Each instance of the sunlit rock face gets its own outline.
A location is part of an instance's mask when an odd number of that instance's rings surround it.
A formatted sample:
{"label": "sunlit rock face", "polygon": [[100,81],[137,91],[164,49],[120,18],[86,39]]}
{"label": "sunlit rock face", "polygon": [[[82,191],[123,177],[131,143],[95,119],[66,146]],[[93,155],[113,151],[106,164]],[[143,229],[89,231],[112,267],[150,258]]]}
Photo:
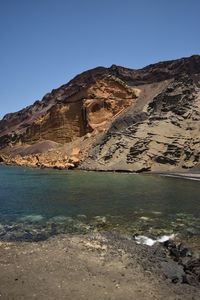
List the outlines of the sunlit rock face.
{"label": "sunlit rock face", "polygon": [[198,164],[200,160],[200,140],[199,136],[200,126],[200,93],[199,86],[192,79],[187,76],[186,76],[167,82],[166,87],[157,95],[144,105],[140,112],[136,112],[136,107],[131,107],[131,113],[125,113],[121,118],[114,121],[109,129],[105,134],[100,143],[93,148],[88,159],[98,161],[97,168],[122,169],[134,171],[143,171],[152,170],[156,171],[180,169],[186,169],[191,168]]}
{"label": "sunlit rock face", "polygon": [[[196,55],[188,58],[154,64],[139,70],[134,70],[113,65],[109,68],[99,67],[85,72],[77,76],[68,83],[45,95],[41,101],[37,101],[32,105],[16,113],[8,114],[0,122],[0,147],[2,154],[14,156],[19,155],[25,156],[40,153],[46,153],[48,157],[62,156],[62,163],[69,163],[70,159],[66,160],[65,156],[70,157],[74,147],[78,147],[80,151],[77,158],[80,168],[98,170],[127,170],[139,172],[150,170],[156,171],[186,169],[198,167],[200,160],[199,122],[200,118],[200,56]],[[52,165],[49,160],[48,165]]]}
{"label": "sunlit rock face", "polygon": [[113,75],[109,74],[107,69],[101,68],[97,68],[78,76],[68,84],[64,85],[48,94],[41,101],[37,101],[31,106],[17,113],[6,115],[0,123],[0,136],[1,148],[8,146],[25,143],[33,143],[39,140],[51,140],[60,143],[67,143],[92,131],[97,128],[106,129],[115,117],[129,106],[134,104],[140,92],[138,89],[129,86],[123,81]]}
{"label": "sunlit rock face", "polygon": [[97,128],[105,129],[115,117],[129,106],[135,103],[136,100],[139,93],[139,90],[129,87],[119,79],[110,77],[101,79],[97,79],[94,83],[90,84],[62,102],[55,105],[33,123],[27,130],[24,136],[26,142],[32,142],[41,139],[46,139],[61,143],[67,143],[72,141],[79,137],[83,136]]}
{"label": "sunlit rock face", "polygon": [[138,71],[139,75],[135,75],[133,86],[138,88],[141,91],[135,105],[130,106],[127,110],[114,120],[109,128],[102,137],[91,149],[88,157],[81,167],[98,170],[126,170],[138,172],[147,171],[169,171],[190,169],[195,167],[199,168],[200,158],[200,141],[199,137],[200,125],[200,56],[193,56],[193,57],[170,62],[165,62],[150,66]]}

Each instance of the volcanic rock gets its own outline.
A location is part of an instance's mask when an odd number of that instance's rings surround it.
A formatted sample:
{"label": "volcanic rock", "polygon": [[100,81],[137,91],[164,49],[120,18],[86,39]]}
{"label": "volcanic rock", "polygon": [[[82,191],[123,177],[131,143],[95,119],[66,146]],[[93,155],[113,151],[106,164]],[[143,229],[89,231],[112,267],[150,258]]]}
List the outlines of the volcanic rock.
{"label": "volcanic rock", "polygon": [[[85,72],[77,76],[69,82],[45,95],[41,101],[37,100],[34,104],[18,112],[6,115],[0,122],[0,154],[8,156],[7,163],[15,163],[21,165],[67,168],[72,164],[76,167],[89,170],[109,170],[141,172],[146,171],[167,171],[184,170],[194,168],[199,168],[200,158],[200,143],[199,132],[200,110],[200,56],[195,55],[190,57],[176,60],[157,63],[138,70],[129,69],[113,65],[109,68],[99,67]],[[80,149],[77,154],[72,152],[76,147]],[[34,155],[39,154],[39,162]],[[64,159],[66,155],[68,159]]]}

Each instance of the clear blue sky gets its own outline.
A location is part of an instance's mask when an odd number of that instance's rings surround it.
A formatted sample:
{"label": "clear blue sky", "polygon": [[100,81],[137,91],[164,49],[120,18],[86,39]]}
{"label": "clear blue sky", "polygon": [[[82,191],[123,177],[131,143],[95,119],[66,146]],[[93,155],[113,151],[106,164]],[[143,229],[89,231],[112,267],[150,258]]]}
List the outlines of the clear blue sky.
{"label": "clear blue sky", "polygon": [[78,73],[99,65],[108,66],[115,64],[135,68],[140,68],[148,64],[163,60],[168,60],[200,53],[200,0],[71,0],[0,0],[0,118],[6,113],[18,110],[32,103],[49,91],[68,81]]}

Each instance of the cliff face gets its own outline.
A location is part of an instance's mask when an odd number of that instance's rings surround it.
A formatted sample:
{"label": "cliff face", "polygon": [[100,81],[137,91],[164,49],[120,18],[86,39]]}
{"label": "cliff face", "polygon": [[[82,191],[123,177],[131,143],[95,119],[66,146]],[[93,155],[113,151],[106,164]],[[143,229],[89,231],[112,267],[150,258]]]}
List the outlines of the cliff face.
{"label": "cliff face", "polygon": [[200,90],[199,85],[186,75],[172,81],[165,82],[165,86],[162,91],[150,100],[138,111],[136,106],[122,116],[117,120],[115,120],[103,138],[93,147],[87,160],[87,164],[98,169],[128,170],[138,172],[148,170],[155,171],[172,170],[192,168],[200,163],[200,140],[199,136],[200,128]]}
{"label": "cliff face", "polygon": [[81,137],[97,128],[106,129],[108,125],[119,113],[123,111],[129,106],[135,103],[140,91],[136,88],[130,87],[123,81],[116,77],[109,74],[102,68],[98,68],[77,77],[71,82],[48,94],[40,101],[35,102],[33,105],[17,113],[6,115],[0,123],[0,147],[4,148],[8,146],[20,145],[24,143],[34,143],[40,140],[49,140],[64,144],[72,141],[78,137]]}
{"label": "cliff face", "polygon": [[45,141],[52,141],[58,143],[62,153],[68,155],[74,145],[80,147],[81,159],[81,167],[85,169],[110,170],[127,170],[139,172],[146,170],[160,171],[192,168],[200,163],[200,140],[199,136],[200,124],[200,55],[173,61],[163,62],[148,66],[140,70],[133,70],[113,65],[109,68],[100,67],[80,74],[67,84],[44,96],[43,101],[37,101],[31,106],[17,113],[6,115],[0,123],[0,147],[3,153],[16,153],[15,149],[19,149],[17,155],[24,151],[24,147],[29,147]]}
{"label": "cliff face", "polygon": [[67,143],[72,141],[79,137],[83,136],[97,128],[105,129],[111,121],[119,113],[135,102],[138,92],[135,88],[130,88],[119,79],[110,77],[108,78],[98,79],[93,83],[86,86],[63,102],[62,103],[58,103],[50,108],[47,113],[36,120],[25,133],[24,138],[26,142],[33,142],[40,139],[46,139],[62,143]]}

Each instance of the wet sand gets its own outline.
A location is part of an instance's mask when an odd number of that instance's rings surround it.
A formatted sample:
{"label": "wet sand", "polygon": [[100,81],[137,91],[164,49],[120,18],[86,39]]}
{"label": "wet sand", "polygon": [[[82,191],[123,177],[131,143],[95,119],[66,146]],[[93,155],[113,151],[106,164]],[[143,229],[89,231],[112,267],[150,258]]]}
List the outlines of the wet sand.
{"label": "wet sand", "polygon": [[138,300],[153,299],[200,299],[200,288],[186,284],[176,283],[172,283],[171,280],[166,278],[162,271],[161,264],[169,262],[169,258],[165,257],[161,248],[138,245],[129,237],[116,234],[106,233],[93,233],[86,235],[59,235],[51,238],[45,241],[32,243],[24,242],[7,243],[3,242],[0,243],[0,299],[18,300],[19,299],[49,299],[97,299],[134,299]]}

